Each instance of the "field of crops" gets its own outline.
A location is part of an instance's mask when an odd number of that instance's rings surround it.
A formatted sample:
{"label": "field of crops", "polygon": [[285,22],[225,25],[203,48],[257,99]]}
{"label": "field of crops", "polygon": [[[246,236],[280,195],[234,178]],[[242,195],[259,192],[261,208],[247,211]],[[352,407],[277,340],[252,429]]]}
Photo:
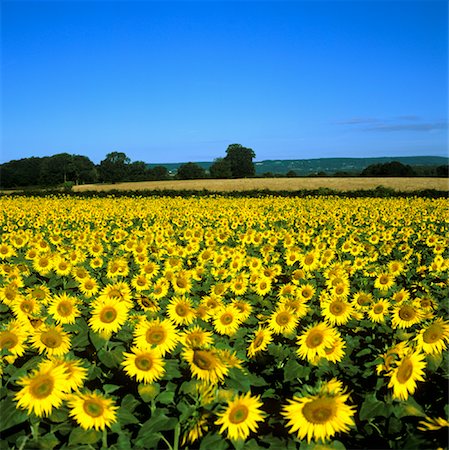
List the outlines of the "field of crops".
{"label": "field of crops", "polygon": [[0,390],[0,449],[199,449],[203,450],[248,449],[447,449],[448,416],[449,268],[449,207],[446,199],[402,198],[398,199],[317,197],[291,198],[158,197],[82,198],[60,196],[43,198],[1,197],[0,286],[0,339],[2,384]]}
{"label": "field of crops", "polygon": [[408,178],[404,177],[398,178],[342,177],[300,177],[296,178],[265,178],[219,179],[179,180],[133,182],[124,182],[113,184],[92,184],[73,186],[75,192],[95,191],[128,190],[203,190],[214,192],[245,191],[255,190],[288,191],[330,189],[341,191],[347,191],[375,189],[380,186],[397,191],[416,191],[426,189],[433,189],[441,191],[449,191],[449,182],[447,178],[431,178],[419,177]]}

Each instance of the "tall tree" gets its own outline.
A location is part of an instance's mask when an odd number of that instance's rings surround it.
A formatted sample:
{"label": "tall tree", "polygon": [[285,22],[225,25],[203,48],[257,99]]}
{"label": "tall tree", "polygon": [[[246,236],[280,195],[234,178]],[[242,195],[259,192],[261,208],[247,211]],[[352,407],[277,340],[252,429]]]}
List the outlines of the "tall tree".
{"label": "tall tree", "polygon": [[67,153],[61,153],[48,157],[44,157],[40,169],[40,175],[39,180],[41,185],[56,185],[73,179],[74,173],[73,156]]}
{"label": "tall tree", "polygon": [[240,144],[232,144],[228,146],[226,152],[226,156],[224,159],[230,163],[232,176],[235,178],[242,178],[256,175],[255,174],[255,169],[253,161],[255,157],[254,151],[250,148],[245,147]]}
{"label": "tall tree", "polygon": [[125,153],[121,152],[112,152],[107,154],[105,159],[100,162],[99,168],[99,174],[101,181],[108,182],[117,182],[122,181],[127,178],[130,160]]}
{"label": "tall tree", "polygon": [[230,161],[223,158],[219,158],[215,159],[213,164],[211,165],[209,169],[210,175],[212,178],[216,178],[221,179],[232,178],[233,173],[232,175],[231,165]]}
{"label": "tall tree", "polygon": [[192,162],[190,162],[181,165],[177,171],[177,179],[196,179],[205,178],[206,176],[205,170],[200,166]]}

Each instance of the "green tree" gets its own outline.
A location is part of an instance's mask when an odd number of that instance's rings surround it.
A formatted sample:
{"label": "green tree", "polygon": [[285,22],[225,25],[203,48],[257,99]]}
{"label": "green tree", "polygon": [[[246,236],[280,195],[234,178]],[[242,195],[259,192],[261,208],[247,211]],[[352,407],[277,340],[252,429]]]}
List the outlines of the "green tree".
{"label": "green tree", "polygon": [[178,168],[177,174],[177,178],[180,179],[196,179],[205,178],[206,176],[205,170],[197,164],[190,162],[187,163],[183,164]]}
{"label": "green tree", "polygon": [[101,161],[98,169],[101,181],[106,182],[117,182],[122,181],[127,178],[130,160],[125,153],[121,152],[112,152],[107,154],[105,159]]}
{"label": "green tree", "polygon": [[366,177],[412,177],[416,175],[412,167],[408,165],[405,165],[397,161],[392,161],[387,163],[381,164],[374,164],[367,167],[361,172],[361,176]]}
{"label": "green tree", "polygon": [[72,159],[73,175],[73,179],[69,180],[72,181],[76,184],[91,183],[95,183],[98,179],[98,173],[95,165],[88,157],[80,155],[73,155]]}
{"label": "green tree", "polygon": [[232,144],[228,146],[226,152],[226,156],[224,159],[230,163],[232,175],[235,178],[242,178],[256,175],[255,174],[255,167],[253,162],[253,158],[255,158],[255,152],[250,148],[244,147],[240,144]]}
{"label": "green tree", "polygon": [[129,164],[127,174],[127,180],[132,181],[144,181],[148,179],[150,175],[150,173],[145,162],[141,161],[136,161]]}
{"label": "green tree", "polygon": [[151,169],[150,170],[149,179],[152,180],[167,180],[169,177],[169,173],[166,167],[162,166],[156,166]]}
{"label": "green tree", "polygon": [[223,158],[218,158],[214,160],[214,162],[209,169],[210,175],[212,178],[223,179],[232,178],[232,174],[231,165],[230,161]]}
{"label": "green tree", "polygon": [[72,155],[65,153],[61,153],[48,157],[44,157],[41,164],[39,181],[41,185],[53,186],[73,180],[75,173],[75,169]]}

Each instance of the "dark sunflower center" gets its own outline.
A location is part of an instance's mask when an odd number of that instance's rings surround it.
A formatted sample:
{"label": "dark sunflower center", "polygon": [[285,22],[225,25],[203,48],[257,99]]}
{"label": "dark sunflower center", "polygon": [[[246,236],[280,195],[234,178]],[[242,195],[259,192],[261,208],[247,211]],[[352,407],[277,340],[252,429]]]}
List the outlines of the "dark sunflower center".
{"label": "dark sunflower center", "polygon": [[84,401],[83,408],[84,412],[91,417],[95,418],[99,417],[103,414],[104,408],[102,404],[98,401],[93,399],[89,399],[89,400]]}
{"label": "dark sunflower center", "polygon": [[311,265],[313,263],[314,259],[313,255],[307,255],[304,260],[304,263],[307,265]]}
{"label": "dark sunflower center", "polygon": [[220,318],[221,323],[224,325],[228,325],[232,323],[234,319],[233,315],[230,313],[224,313]]}
{"label": "dark sunflower center", "polygon": [[18,343],[18,339],[16,335],[13,333],[9,331],[5,331],[1,333],[0,334],[0,348],[3,349],[10,349],[14,347]]}
{"label": "dark sunflower center", "polygon": [[276,323],[281,326],[283,326],[287,325],[290,321],[291,315],[289,312],[285,311],[284,311],[277,314],[276,319]]}
{"label": "dark sunflower center", "polygon": [[443,334],[443,329],[437,324],[432,324],[423,334],[423,341],[428,344],[431,344],[436,342],[440,340]]}
{"label": "dark sunflower center", "polygon": [[260,347],[262,344],[264,340],[264,338],[262,334],[258,334],[253,341],[253,347],[256,348]]}
{"label": "dark sunflower center", "polygon": [[306,344],[308,348],[314,348],[318,346],[323,342],[324,338],[323,334],[320,330],[315,330],[310,332],[309,333],[306,340]]}
{"label": "dark sunflower center", "polygon": [[100,321],[104,323],[112,323],[117,317],[117,311],[112,307],[104,307],[100,313]]}
{"label": "dark sunflower center", "polygon": [[341,315],[345,312],[345,308],[343,304],[340,302],[332,302],[330,305],[329,310],[333,315],[337,316]]}
{"label": "dark sunflower center", "polygon": [[410,306],[406,305],[400,309],[398,314],[401,319],[405,321],[409,321],[415,318],[416,316],[416,312],[414,308]]}
{"label": "dark sunflower center", "polygon": [[178,316],[183,317],[187,316],[189,310],[188,309],[184,304],[177,304],[175,308],[175,311]]}
{"label": "dark sunflower center", "polygon": [[151,344],[157,345],[162,343],[165,339],[166,337],[166,333],[164,329],[160,326],[155,326],[147,330],[146,335],[146,341]]}
{"label": "dark sunflower center", "polygon": [[373,308],[373,312],[376,314],[381,314],[383,312],[384,308],[382,304],[376,304]]}
{"label": "dark sunflower center", "polygon": [[201,350],[195,350],[194,353],[193,359],[193,363],[198,367],[203,370],[212,370],[215,361],[213,357],[209,352]]}
{"label": "dark sunflower center", "polygon": [[360,295],[357,300],[358,305],[363,306],[367,305],[369,302],[369,297],[365,295]]}
{"label": "dark sunflower center", "polygon": [[238,405],[233,408],[232,409],[229,414],[229,421],[233,424],[239,424],[245,421],[247,418],[249,414],[249,410],[247,406],[243,405]]}
{"label": "dark sunflower center", "polygon": [[71,302],[67,301],[62,301],[58,304],[57,309],[57,311],[59,315],[64,316],[62,317],[69,316],[72,312],[72,306]]}
{"label": "dark sunflower center", "polygon": [[389,277],[386,275],[382,275],[379,280],[379,283],[383,285],[387,284],[389,280]]}
{"label": "dark sunflower center", "polygon": [[319,398],[305,404],[302,409],[302,412],[304,416],[309,423],[318,424],[323,424],[327,422],[334,417],[334,400],[330,398]]}
{"label": "dark sunflower center", "polygon": [[187,281],[183,278],[178,278],[176,281],[176,283],[177,287],[183,289],[187,287]]}
{"label": "dark sunflower center", "polygon": [[397,380],[401,383],[403,384],[407,382],[410,378],[413,372],[413,366],[412,362],[408,359],[405,359],[402,363],[398,370],[397,375]]}
{"label": "dark sunflower center", "polygon": [[30,391],[33,398],[42,399],[46,398],[52,393],[54,385],[54,381],[52,377],[48,375],[44,374],[45,375],[40,375],[33,379],[30,385]]}
{"label": "dark sunflower center", "polygon": [[40,339],[41,341],[46,347],[51,348],[55,348],[59,347],[62,343],[62,338],[60,334],[56,331],[54,330],[50,330],[42,333]]}
{"label": "dark sunflower center", "polygon": [[147,371],[151,369],[153,365],[153,361],[149,355],[141,355],[135,358],[135,365],[138,369],[143,371]]}

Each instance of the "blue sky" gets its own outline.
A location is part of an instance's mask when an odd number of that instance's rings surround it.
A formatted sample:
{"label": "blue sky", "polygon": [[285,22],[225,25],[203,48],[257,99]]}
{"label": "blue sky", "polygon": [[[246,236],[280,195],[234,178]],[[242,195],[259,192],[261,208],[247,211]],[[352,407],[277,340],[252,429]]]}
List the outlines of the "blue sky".
{"label": "blue sky", "polygon": [[150,163],[208,161],[224,156],[228,144],[237,143],[253,148],[257,160],[338,157],[433,155],[447,156],[448,132],[448,2],[435,0],[359,1],[126,1],[16,1],[2,1],[1,9],[2,140],[0,162],[32,156],[44,156],[64,152],[85,155],[97,164],[111,151],[123,151],[134,161],[141,160]]}

